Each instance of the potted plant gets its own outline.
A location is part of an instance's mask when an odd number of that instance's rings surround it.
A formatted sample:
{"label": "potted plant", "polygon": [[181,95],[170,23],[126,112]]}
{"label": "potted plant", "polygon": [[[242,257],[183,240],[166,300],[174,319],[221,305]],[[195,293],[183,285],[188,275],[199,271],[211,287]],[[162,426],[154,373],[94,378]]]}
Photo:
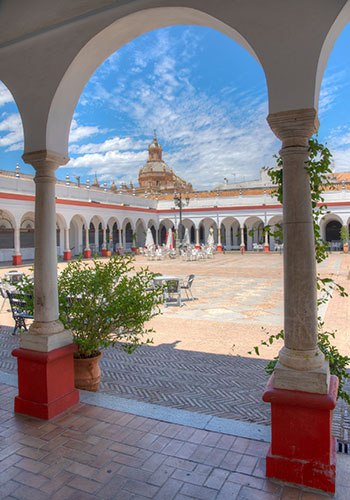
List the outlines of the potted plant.
{"label": "potted plant", "polygon": [[134,254],[136,253],[137,247],[136,249],[137,239],[137,234],[134,232],[132,235],[133,245],[131,249]]}
{"label": "potted plant", "polygon": [[[160,312],[159,306],[162,302],[162,288],[154,289],[149,286],[155,275],[145,268],[135,273],[131,256],[120,257],[116,255],[107,261],[103,261],[95,259],[90,263],[84,262],[80,259],[71,262],[60,274],[58,278],[59,306],[59,317],[65,328],[70,329],[73,335],[73,341],[77,346],[77,350],[74,355],[75,383],[77,388],[93,391],[97,391],[101,375],[99,364],[102,350],[110,346],[119,348],[130,354],[139,346],[153,342],[148,338],[142,339],[154,331],[149,328],[145,328],[145,323]],[[18,288],[27,293],[33,293],[33,282],[26,278]]]}

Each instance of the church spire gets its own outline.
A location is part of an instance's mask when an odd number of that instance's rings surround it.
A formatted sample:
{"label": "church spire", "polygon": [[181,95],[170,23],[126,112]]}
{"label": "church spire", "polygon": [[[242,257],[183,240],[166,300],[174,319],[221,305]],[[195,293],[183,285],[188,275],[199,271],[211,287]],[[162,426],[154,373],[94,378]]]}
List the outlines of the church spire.
{"label": "church spire", "polygon": [[157,139],[156,135],[156,131],[154,128],[154,135],[153,142],[148,146],[149,156],[149,161],[162,161],[162,148],[158,142]]}

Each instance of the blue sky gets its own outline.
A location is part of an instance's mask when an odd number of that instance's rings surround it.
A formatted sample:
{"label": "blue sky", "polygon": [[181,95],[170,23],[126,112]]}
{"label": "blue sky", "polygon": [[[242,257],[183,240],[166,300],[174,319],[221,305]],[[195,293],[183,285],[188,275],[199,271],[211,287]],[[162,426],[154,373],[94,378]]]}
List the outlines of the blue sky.
{"label": "blue sky", "polygon": [[[137,183],[139,168],[147,161],[147,146],[152,141],[154,128],[163,147],[163,159],[179,175],[198,189],[212,189],[226,177],[231,181],[258,178],[260,168],[274,165],[272,155],[278,151],[280,143],[274,136],[266,123],[267,109],[267,91],[264,73],[258,63],[240,46],[219,32],[203,27],[177,26],[153,31],[136,39],[120,49],[104,62],[86,85],[76,108],[70,135],[70,163],[57,170],[57,178],[64,179],[66,175],[80,175],[83,182],[97,173],[98,179],[110,184],[111,180]],[[321,124],[319,132],[319,139],[327,142],[333,153],[336,172],[350,169],[350,34],[349,24],[339,38],[331,54],[322,84],[319,113]],[[23,172],[32,172],[31,167],[22,163],[23,143],[23,132],[17,109],[8,90],[0,85],[0,168],[12,170],[19,161]]]}

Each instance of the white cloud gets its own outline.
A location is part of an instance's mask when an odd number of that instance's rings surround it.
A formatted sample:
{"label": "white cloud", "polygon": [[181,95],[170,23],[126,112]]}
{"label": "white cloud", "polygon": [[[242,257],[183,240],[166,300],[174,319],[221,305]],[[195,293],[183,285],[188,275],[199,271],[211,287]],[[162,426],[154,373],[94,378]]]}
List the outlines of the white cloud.
{"label": "white cloud", "polygon": [[[158,139],[164,149],[163,158],[174,171],[197,188],[212,188],[223,181],[224,177],[257,178],[261,167],[274,164],[272,156],[279,149],[279,143],[267,125],[266,118],[268,112],[266,90],[237,89],[234,85],[225,85],[221,91],[214,93],[209,84],[205,91],[199,90],[196,71],[197,60],[196,55],[201,48],[201,38],[190,28],[178,39],[172,37],[168,30],[159,30],[146,46],[141,45],[137,50],[125,49],[130,62],[130,72],[118,72],[113,78],[113,86],[108,84],[106,76],[110,67],[104,67],[100,76],[96,74],[91,85],[87,90],[86,100],[95,99],[115,112],[119,119],[118,123],[128,123],[125,134],[121,133],[102,142],[71,146],[71,155],[85,155],[72,159],[69,166],[73,168],[86,168],[89,172],[96,171],[110,181],[115,176],[136,181],[139,168],[145,163],[147,156],[147,145],[152,139],[153,129],[157,130]],[[146,141],[132,139],[148,136]],[[96,96],[92,96],[95,88]],[[121,63],[122,57],[117,62]]]}
{"label": "white cloud", "polygon": [[319,116],[330,110],[335,102],[344,86],[347,84],[348,79],[347,72],[344,70],[333,73],[331,76],[324,77],[321,88],[319,100]]}
{"label": "white cloud", "polygon": [[332,131],[327,141],[327,145],[331,152],[333,156],[335,169],[339,172],[344,171],[349,171],[350,165],[350,127],[342,126],[344,127],[338,127]]}
{"label": "white cloud", "polygon": [[14,102],[14,100],[11,94],[5,85],[1,82],[0,83],[0,107],[5,105],[5,104]]}
{"label": "white cloud", "polygon": [[2,117],[5,117],[0,123],[0,147],[7,147],[6,151],[10,151],[19,150],[23,149],[23,131],[22,122],[19,114],[15,113],[11,114],[3,113]]}
{"label": "white cloud", "polygon": [[78,125],[77,121],[74,118],[72,121],[70,133],[69,138],[69,143],[75,143],[92,136],[93,135],[101,134],[107,132],[107,129],[101,129],[97,126],[88,126]]}

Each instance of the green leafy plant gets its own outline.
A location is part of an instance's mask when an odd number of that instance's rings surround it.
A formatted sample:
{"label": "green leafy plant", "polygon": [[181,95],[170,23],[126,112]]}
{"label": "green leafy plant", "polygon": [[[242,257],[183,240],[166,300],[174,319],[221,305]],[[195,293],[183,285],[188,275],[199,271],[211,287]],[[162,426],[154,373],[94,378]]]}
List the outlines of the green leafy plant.
{"label": "green leafy plant", "polygon": [[[327,211],[327,207],[324,201],[323,190],[333,188],[329,181],[329,176],[332,172],[331,167],[331,160],[332,156],[329,150],[315,138],[310,138],[309,143],[309,157],[305,165],[310,181],[313,220],[315,243],[315,253],[317,264],[323,261],[328,257],[327,243],[322,240],[320,227],[318,222]],[[350,396],[344,389],[345,382],[350,376],[348,369],[350,365],[350,357],[341,355],[336,347],[331,343],[331,339],[335,339],[336,332],[330,332],[324,331],[324,323],[318,316],[318,346],[329,363],[331,373],[337,376],[339,380],[338,396],[350,405]],[[319,292],[318,306],[329,301],[335,291],[343,297],[349,296],[343,287],[330,278],[322,278],[318,273],[317,278],[317,288]],[[277,198],[279,202],[283,205],[283,161],[281,157],[275,156],[278,168],[269,169],[268,173],[275,187],[271,194]],[[276,341],[285,338],[283,329],[275,335],[271,335],[264,329],[267,339],[263,339],[258,346],[254,346],[252,350],[247,353],[251,355],[254,351],[259,356],[261,346],[270,346]],[[273,236],[283,241],[283,232],[280,226],[274,232],[269,225],[265,229]],[[278,355],[264,368],[270,376],[274,370],[278,360]],[[347,231],[347,240],[350,235]]]}
{"label": "green leafy plant", "polygon": [[344,225],[341,228],[340,233],[340,237],[343,244],[343,245],[347,245],[349,240],[349,230],[348,226]]}
{"label": "green leafy plant", "polygon": [[[80,259],[71,262],[60,274],[58,278],[59,308],[59,317],[65,327],[73,332],[73,341],[79,347],[75,357],[82,358],[88,358],[96,356],[100,350],[112,345],[120,348],[130,354],[140,345],[151,343],[150,339],[143,340],[143,336],[152,334],[153,330],[144,326],[150,319],[160,313],[160,305],[162,301],[162,289],[154,289],[149,286],[155,275],[146,268],[135,272],[130,255],[121,257],[116,255],[107,261],[100,261],[95,258],[91,263],[84,262]],[[26,277],[18,287],[25,293],[33,296],[33,281]],[[32,309],[34,304],[29,305]]]}

